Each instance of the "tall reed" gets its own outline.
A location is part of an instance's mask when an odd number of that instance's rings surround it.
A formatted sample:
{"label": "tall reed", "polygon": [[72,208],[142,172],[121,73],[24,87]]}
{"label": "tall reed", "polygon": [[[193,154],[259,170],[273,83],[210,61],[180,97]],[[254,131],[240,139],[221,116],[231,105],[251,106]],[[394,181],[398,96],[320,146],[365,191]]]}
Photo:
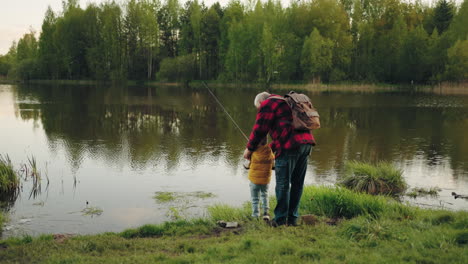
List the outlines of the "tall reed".
{"label": "tall reed", "polygon": [[30,176],[31,177],[33,181],[33,185],[29,197],[34,197],[34,198],[40,194],[42,190],[41,189],[41,174],[37,166],[36,158],[33,156],[29,157],[31,158],[28,157],[29,169],[26,170],[26,177]]}

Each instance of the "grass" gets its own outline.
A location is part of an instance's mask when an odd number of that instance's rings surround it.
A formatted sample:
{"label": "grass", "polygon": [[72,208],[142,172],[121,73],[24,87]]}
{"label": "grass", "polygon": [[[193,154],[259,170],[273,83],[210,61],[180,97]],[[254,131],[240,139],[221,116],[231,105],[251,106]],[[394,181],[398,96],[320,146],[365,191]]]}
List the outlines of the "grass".
{"label": "grass", "polygon": [[212,193],[200,191],[195,192],[191,193],[191,196],[201,199],[203,199],[212,198],[216,196]]}
{"label": "grass", "polygon": [[424,196],[429,196],[436,197],[440,194],[438,194],[441,190],[440,188],[436,187],[427,188],[415,187],[410,190],[410,192],[407,192],[406,195],[407,196],[414,198]]}
{"label": "grass", "polygon": [[17,192],[20,184],[20,179],[14,169],[10,159],[8,155],[4,156],[0,155],[0,193],[13,193]]}
{"label": "grass", "polygon": [[161,203],[164,203],[176,201],[181,199],[188,198],[193,197],[191,198],[205,199],[214,197],[216,196],[212,193],[200,191],[193,192],[187,193],[182,193],[159,191],[161,192],[156,192],[155,196],[153,198],[157,201]]}
{"label": "grass", "polygon": [[370,195],[360,194],[358,195],[354,192],[345,188],[335,187],[331,188],[315,187],[310,187],[304,190],[304,197],[311,197],[308,199],[303,199],[300,206],[300,210],[312,213],[313,214],[330,218],[352,218],[361,215],[368,215],[374,217],[379,217],[384,210],[391,210],[391,208],[395,203],[387,198],[383,197],[374,197]]}
{"label": "grass", "polygon": [[177,198],[175,193],[173,192],[157,192],[153,199],[155,199],[159,202],[164,203],[168,202],[173,201]]}
{"label": "grass", "polygon": [[200,219],[195,220],[179,220],[171,222],[166,222],[162,224],[158,225],[150,225],[150,224],[134,229],[130,229],[126,230],[119,234],[121,236],[125,238],[140,238],[151,237],[174,236],[183,236],[188,234],[195,235],[208,235],[212,233],[213,227],[212,222],[208,220]]}
{"label": "grass", "polygon": [[[286,227],[272,228],[259,221],[249,220],[248,216],[250,211],[248,204],[238,207],[223,205],[216,205],[209,208],[210,214],[205,219],[189,220],[181,220],[155,225],[147,225],[117,233],[70,237],[65,240],[56,239],[57,236],[45,235],[38,237],[11,238],[0,242],[0,258],[3,263],[274,263],[468,263],[468,212],[458,212],[422,209],[401,204],[385,197],[359,193],[340,187],[307,186],[304,191],[300,210],[302,214],[316,214],[320,220],[317,225],[304,225],[297,227]],[[237,220],[242,227],[234,229],[224,229],[217,226],[216,220]],[[329,217],[343,217],[336,225],[327,225],[325,219]]]}
{"label": "grass", "polygon": [[103,212],[103,210],[101,208],[97,207],[86,207],[81,211],[83,215],[90,216],[98,216],[102,214]]}
{"label": "grass", "polygon": [[4,215],[2,211],[0,209],[0,236],[2,233],[3,229],[3,225],[6,220]]}
{"label": "grass", "polygon": [[[17,198],[19,194],[20,188],[20,177],[14,169],[11,161],[8,155],[4,156],[0,155],[0,208],[5,209],[12,207]],[[1,225],[0,230],[1,232]]]}
{"label": "grass", "polygon": [[251,211],[250,203],[246,203],[240,208],[238,208],[223,204],[214,205],[209,207],[208,210],[212,220],[217,221],[223,220],[226,221],[247,221],[250,219]]}
{"label": "grass", "polygon": [[406,190],[407,186],[403,177],[402,176],[402,171],[394,167],[392,164],[384,162],[380,162],[374,165],[372,164],[356,161],[348,161],[345,166],[345,176],[340,183],[347,188],[360,192],[364,192],[375,195],[381,194],[386,195],[398,195]]}

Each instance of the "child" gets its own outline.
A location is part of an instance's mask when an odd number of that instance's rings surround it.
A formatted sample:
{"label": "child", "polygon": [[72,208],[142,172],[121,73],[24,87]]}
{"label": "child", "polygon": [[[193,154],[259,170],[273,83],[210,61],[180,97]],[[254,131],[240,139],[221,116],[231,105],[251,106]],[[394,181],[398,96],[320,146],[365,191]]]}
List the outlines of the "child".
{"label": "child", "polygon": [[262,218],[265,222],[270,220],[269,213],[269,204],[268,191],[269,183],[271,179],[271,173],[275,157],[270,147],[266,144],[267,140],[266,137],[259,145],[257,149],[253,152],[251,157],[248,176],[250,181],[250,185],[252,208],[252,217],[257,218],[260,216],[259,207],[259,197],[260,195],[262,206],[263,212]]}

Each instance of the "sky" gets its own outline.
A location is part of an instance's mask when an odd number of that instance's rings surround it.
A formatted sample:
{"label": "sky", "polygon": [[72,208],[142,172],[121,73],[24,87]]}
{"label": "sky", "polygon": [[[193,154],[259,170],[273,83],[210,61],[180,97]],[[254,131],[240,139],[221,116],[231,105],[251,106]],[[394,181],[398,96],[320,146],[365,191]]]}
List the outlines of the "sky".
{"label": "sky", "polygon": [[[8,51],[13,41],[18,41],[24,34],[29,32],[31,28],[38,32],[40,32],[43,19],[48,6],[51,6],[54,11],[58,12],[62,10],[62,0],[0,0],[0,54],[6,54]],[[108,0],[80,0],[80,5],[82,8],[86,7],[89,2],[100,3],[107,1]],[[218,0],[216,0],[201,0],[207,7]],[[230,1],[228,0],[219,0],[218,1],[223,7]],[[283,4],[289,3],[289,0],[281,0]],[[425,1],[431,2],[434,0],[422,0]],[[121,2],[125,0],[117,0],[117,2]],[[456,2],[460,2],[463,0],[456,0]],[[181,2],[185,2],[184,0],[180,0]]]}

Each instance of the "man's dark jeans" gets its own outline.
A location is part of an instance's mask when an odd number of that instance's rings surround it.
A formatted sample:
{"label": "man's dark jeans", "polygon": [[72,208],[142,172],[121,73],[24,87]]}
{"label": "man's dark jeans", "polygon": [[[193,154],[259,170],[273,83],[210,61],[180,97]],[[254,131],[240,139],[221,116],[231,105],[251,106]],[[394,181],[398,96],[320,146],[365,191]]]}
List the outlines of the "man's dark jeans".
{"label": "man's dark jeans", "polygon": [[298,212],[300,199],[302,195],[304,182],[307,166],[308,157],[312,149],[312,146],[308,144],[304,144],[297,149],[285,151],[275,160],[276,185],[275,189],[277,202],[277,206],[274,210],[275,217],[274,219],[276,223],[280,225],[288,223],[291,224],[296,224],[299,214]]}

